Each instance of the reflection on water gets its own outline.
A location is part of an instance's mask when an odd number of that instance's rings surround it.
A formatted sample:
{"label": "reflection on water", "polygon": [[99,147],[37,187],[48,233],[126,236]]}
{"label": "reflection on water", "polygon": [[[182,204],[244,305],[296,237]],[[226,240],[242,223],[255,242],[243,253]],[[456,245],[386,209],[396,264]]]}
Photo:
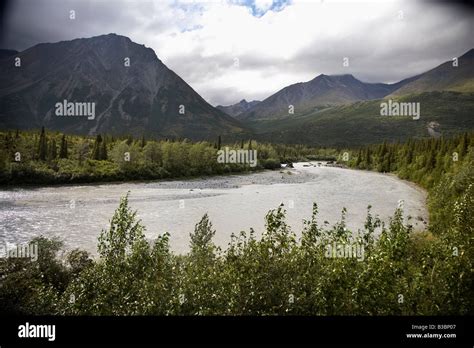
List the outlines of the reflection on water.
{"label": "reflection on water", "polygon": [[146,227],[146,236],[151,239],[164,232],[171,233],[171,246],[177,253],[188,250],[189,234],[204,213],[208,213],[216,230],[215,243],[225,247],[230,240],[230,233],[253,228],[260,233],[264,227],[264,217],[268,210],[276,208],[281,202],[286,205],[288,222],[295,232],[301,232],[303,219],[310,219],[313,201],[318,202],[320,224],[327,220],[331,224],[338,221],[342,207],[348,208],[347,219],[348,227],[355,230],[363,227],[367,206],[372,205],[372,211],[387,221],[397,207],[399,200],[404,200],[405,215],[413,216],[412,224],[421,229],[424,225],[418,218],[426,219],[425,192],[410,184],[390,176],[371,172],[325,167],[305,167],[301,164],[296,164],[294,169],[259,173],[255,174],[218,177],[179,181],[70,186],[0,190],[0,242],[19,243],[29,241],[32,237],[42,235],[49,237],[58,236],[64,240],[67,248],[79,247],[95,253],[99,233],[108,223],[118,205],[120,197],[130,190],[130,204]]}

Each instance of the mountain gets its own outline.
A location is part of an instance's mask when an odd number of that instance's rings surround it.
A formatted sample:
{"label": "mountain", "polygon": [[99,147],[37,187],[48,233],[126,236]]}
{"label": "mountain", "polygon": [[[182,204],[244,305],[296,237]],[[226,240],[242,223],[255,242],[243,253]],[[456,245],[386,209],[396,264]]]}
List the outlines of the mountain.
{"label": "mountain", "polygon": [[294,106],[294,114],[316,110],[331,106],[351,103],[356,101],[376,99],[381,98],[397,89],[416,78],[405,80],[395,84],[371,83],[366,83],[359,80],[350,74],[329,76],[322,74],[312,80],[307,82],[297,83],[286,87],[262,101],[244,114],[240,118],[245,120],[266,119],[278,118],[292,116],[289,112],[290,105]]}
{"label": "mountain", "polygon": [[247,111],[256,105],[260,103],[260,101],[256,101],[256,100],[249,102],[248,102],[244,99],[241,100],[241,101],[235,104],[227,106],[218,105],[216,108],[226,113],[231,116],[236,117]]}
{"label": "mountain", "polygon": [[389,97],[434,91],[449,91],[470,92],[474,92],[474,49],[471,49],[462,56],[458,58],[457,66],[453,66],[453,61],[446,62],[431,70],[420,75],[418,78],[411,82],[406,84],[393,92]]}
{"label": "mountain", "polygon": [[[39,44],[17,54],[21,59],[21,67],[15,67],[11,56],[0,59],[0,128],[37,128],[43,125],[49,129],[58,130],[70,133],[89,134],[103,133],[139,135],[143,134],[157,137],[184,137],[192,139],[203,139],[214,138],[218,135],[245,131],[244,127],[235,119],[210,105],[184,81],[160,61],[153,50],[133,42],[129,38],[114,34],[54,43],[45,43]],[[57,116],[57,103],[64,103],[64,99],[69,103],[91,103],[89,111],[95,110],[95,117]],[[76,114],[85,111],[76,107]]]}

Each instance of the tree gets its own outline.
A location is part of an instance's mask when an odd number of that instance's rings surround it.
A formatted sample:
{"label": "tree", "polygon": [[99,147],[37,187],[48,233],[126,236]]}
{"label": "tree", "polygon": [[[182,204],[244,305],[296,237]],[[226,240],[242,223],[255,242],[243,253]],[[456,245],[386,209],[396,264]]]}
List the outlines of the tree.
{"label": "tree", "polygon": [[143,150],[144,157],[147,162],[154,163],[161,165],[162,164],[162,160],[161,149],[158,143],[154,141],[150,142],[147,142]]}
{"label": "tree", "polygon": [[371,152],[369,147],[367,147],[366,150],[365,154],[365,158],[366,168],[369,169],[371,168],[372,161],[371,160]]}
{"label": "tree", "polygon": [[378,155],[382,160],[383,158],[387,152],[388,151],[387,148],[387,144],[385,140],[382,145],[380,147]]}
{"label": "tree", "polygon": [[47,140],[46,138],[44,126],[43,126],[41,130],[39,142],[38,146],[38,150],[37,155],[38,153],[38,159],[42,161],[45,161],[47,156]]}
{"label": "tree", "polygon": [[220,150],[221,148],[221,136],[220,135],[218,136],[217,149]]}
{"label": "tree", "polygon": [[436,157],[435,150],[431,150],[428,155],[426,166],[426,168],[430,170],[435,168],[436,164]]}
{"label": "tree", "polygon": [[[162,266],[167,260],[168,251],[167,236],[159,237],[152,250],[144,236],[145,228],[137,218],[137,212],[131,210],[128,204],[128,192],[125,197],[121,198],[120,205],[113,215],[109,228],[102,231],[99,237],[98,248],[100,260],[90,266],[85,256],[79,255],[80,262],[79,267],[84,269],[71,283],[63,296],[67,313],[80,313],[110,315],[128,315],[145,314],[153,307],[153,293],[163,298],[159,282],[167,281],[169,277],[164,279]],[[72,294],[76,300],[72,303],[67,301]]]}
{"label": "tree", "polygon": [[128,202],[129,192],[127,195],[121,198],[119,207],[115,212],[110,223],[110,228],[102,231],[99,237],[98,250],[100,256],[107,266],[120,272],[120,266],[127,261],[126,257],[142,249],[148,249],[148,245],[144,236],[145,227],[141,223],[141,221],[136,219],[137,212],[130,209]]}
{"label": "tree", "polygon": [[55,139],[52,139],[52,140],[49,147],[48,155],[48,159],[51,161],[56,159],[57,157],[57,148],[56,144]]}
{"label": "tree", "polygon": [[212,251],[213,247],[212,239],[216,231],[212,229],[212,224],[209,219],[207,212],[202,218],[200,222],[195,225],[195,232],[190,234],[191,241],[190,244],[192,253],[199,253]]}
{"label": "tree", "polygon": [[102,160],[107,160],[108,158],[107,148],[105,138],[103,138],[105,139],[101,142],[99,152],[99,159]]}
{"label": "tree", "polygon": [[356,163],[355,162],[356,167],[359,167],[361,163],[362,159],[362,151],[360,148],[357,156]]}
{"label": "tree", "polygon": [[413,148],[410,142],[407,146],[406,155],[406,164],[411,164],[413,160]]}
{"label": "tree", "polygon": [[83,140],[75,147],[77,148],[76,153],[77,151],[79,165],[82,165],[84,160],[87,158],[89,151],[89,144],[87,141]]}
{"label": "tree", "polygon": [[96,160],[100,160],[101,159],[100,152],[100,148],[102,140],[102,138],[100,134],[97,134],[92,153],[92,159]]}
{"label": "tree", "polygon": [[61,139],[60,150],[59,154],[59,158],[63,159],[67,159],[68,157],[67,141],[65,136],[64,133]]}
{"label": "tree", "polygon": [[467,133],[464,133],[461,138],[459,149],[460,155],[461,157],[467,154],[469,143],[469,141]]}

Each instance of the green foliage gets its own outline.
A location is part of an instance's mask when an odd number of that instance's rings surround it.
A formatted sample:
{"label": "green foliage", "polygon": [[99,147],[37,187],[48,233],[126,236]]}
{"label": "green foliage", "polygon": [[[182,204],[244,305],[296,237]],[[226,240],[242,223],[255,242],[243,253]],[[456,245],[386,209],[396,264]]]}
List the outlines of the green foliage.
{"label": "green foliage", "polygon": [[[10,132],[0,133],[0,184],[53,184],[133,180],[148,180],[206,175],[214,175],[280,168],[280,163],[299,160],[325,158],[332,155],[332,150],[316,149],[298,145],[293,146],[259,143],[250,140],[247,147],[243,142],[224,145],[232,149],[257,150],[258,165],[252,168],[246,163],[217,163],[217,148],[221,146],[222,140],[219,136],[216,146],[208,142],[170,141],[138,140],[130,136],[116,139],[106,135],[97,135],[95,139],[79,136],[67,136],[58,133],[50,134],[43,127],[39,135],[34,132],[24,132],[13,137]],[[14,161],[16,151],[21,154],[21,161]]]}
{"label": "green foliage", "polygon": [[36,237],[28,244],[37,246],[38,255],[38,259],[35,261],[29,258],[0,258],[0,312],[4,314],[46,314],[58,311],[57,305],[58,297],[66,288],[70,280],[70,276],[68,270],[58,258],[62,243],[57,240],[50,240],[43,237]]}
{"label": "green foliage", "polygon": [[209,220],[208,214],[205,214],[199,223],[195,227],[194,233],[190,234],[191,248],[191,252],[196,254],[213,250],[214,248],[213,244],[211,243],[212,239],[215,234],[215,230],[212,229],[212,224]]}

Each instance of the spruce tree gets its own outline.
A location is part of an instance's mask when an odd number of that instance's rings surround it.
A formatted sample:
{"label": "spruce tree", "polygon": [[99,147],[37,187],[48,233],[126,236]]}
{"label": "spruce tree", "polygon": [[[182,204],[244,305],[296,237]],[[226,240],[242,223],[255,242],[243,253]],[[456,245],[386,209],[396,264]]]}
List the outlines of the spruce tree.
{"label": "spruce tree", "polygon": [[356,161],[356,164],[355,162],[356,167],[359,167],[361,163],[362,157],[362,151],[360,148],[358,154]]}
{"label": "spruce tree", "polygon": [[371,154],[370,149],[371,148],[367,147],[365,155],[365,159],[366,167],[367,169],[371,169]]}
{"label": "spruce tree", "polygon": [[57,157],[57,149],[55,139],[52,139],[52,140],[49,147],[48,155],[48,159],[51,161],[56,159]]}
{"label": "spruce tree", "polygon": [[408,165],[412,163],[413,159],[413,149],[411,144],[410,143],[407,147],[406,154],[406,164]]}
{"label": "spruce tree", "polygon": [[100,148],[102,140],[102,138],[100,134],[97,134],[92,153],[92,159],[96,160],[100,160]]}
{"label": "spruce tree", "polygon": [[59,154],[59,158],[64,159],[68,158],[67,141],[65,136],[64,133],[61,139],[60,150]]}
{"label": "spruce tree", "polygon": [[99,154],[100,160],[107,160],[108,158],[106,143],[105,139],[101,142]]}
{"label": "spruce tree", "polygon": [[41,130],[41,132],[38,147],[38,159],[42,161],[45,161],[47,156],[47,143],[44,126],[43,126]]}
{"label": "spruce tree", "polygon": [[460,141],[459,149],[460,155],[461,157],[467,154],[469,143],[469,141],[467,133],[464,133],[461,138]]}

